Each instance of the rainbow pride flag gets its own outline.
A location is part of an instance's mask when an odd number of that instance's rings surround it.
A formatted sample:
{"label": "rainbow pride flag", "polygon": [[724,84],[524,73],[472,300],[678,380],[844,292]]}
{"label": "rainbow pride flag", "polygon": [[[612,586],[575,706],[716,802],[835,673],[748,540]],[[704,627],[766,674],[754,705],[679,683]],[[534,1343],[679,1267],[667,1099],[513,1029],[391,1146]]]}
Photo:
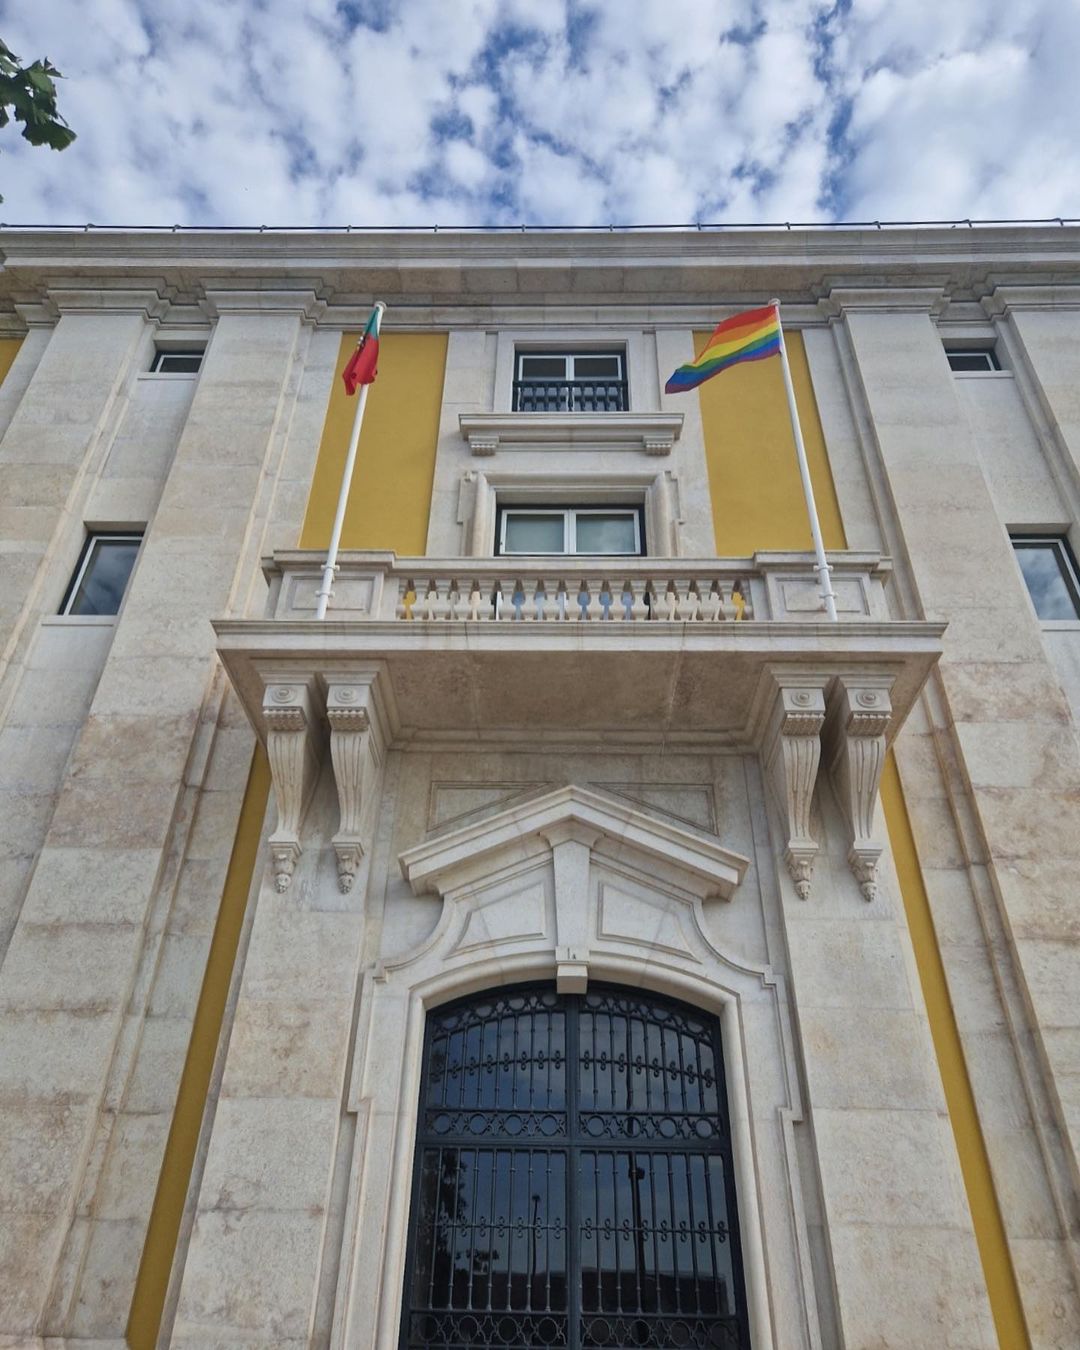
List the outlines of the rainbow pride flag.
{"label": "rainbow pride flag", "polygon": [[734,315],[717,326],[701,353],[691,362],[679,367],[665,384],[665,393],[675,393],[689,391],[711,377],[740,362],[761,360],[780,353],[780,320],[777,306],[771,305]]}

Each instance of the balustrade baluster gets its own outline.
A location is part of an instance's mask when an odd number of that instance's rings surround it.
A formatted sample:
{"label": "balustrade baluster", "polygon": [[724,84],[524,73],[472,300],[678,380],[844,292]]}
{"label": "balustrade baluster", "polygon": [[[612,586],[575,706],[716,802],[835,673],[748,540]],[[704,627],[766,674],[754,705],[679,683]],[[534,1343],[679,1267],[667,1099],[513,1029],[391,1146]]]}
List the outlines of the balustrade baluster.
{"label": "balustrade baluster", "polygon": [[408,579],[403,583],[398,604],[395,609],[397,617],[404,620],[413,620],[413,608],[417,598],[414,580]]}
{"label": "balustrade baluster", "polygon": [[447,620],[453,620],[460,617],[461,600],[457,579],[451,578],[447,587],[445,616]]}
{"label": "balustrade baluster", "polygon": [[474,580],[469,591],[468,606],[468,619],[473,622],[478,622],[481,618],[481,611],[484,603],[483,594],[481,590],[479,581]]}
{"label": "balustrade baluster", "polygon": [[707,596],[701,602],[700,616],[703,620],[716,621],[726,618],[723,608],[723,599],[721,587],[718,580],[712,580]]}
{"label": "balustrade baluster", "polygon": [[603,597],[603,588],[605,584],[602,579],[590,582],[590,598],[587,613],[589,621],[601,621],[606,618],[606,610]]}
{"label": "balustrade baluster", "polygon": [[689,622],[694,622],[699,619],[701,606],[701,599],[696,582],[690,581],[687,588],[682,608],[682,617]]}

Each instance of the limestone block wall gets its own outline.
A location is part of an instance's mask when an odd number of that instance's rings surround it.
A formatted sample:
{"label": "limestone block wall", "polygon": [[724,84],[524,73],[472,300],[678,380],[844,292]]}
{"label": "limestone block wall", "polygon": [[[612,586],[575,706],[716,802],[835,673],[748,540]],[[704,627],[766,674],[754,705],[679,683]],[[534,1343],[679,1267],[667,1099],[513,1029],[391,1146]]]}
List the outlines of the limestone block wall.
{"label": "limestone block wall", "polygon": [[[81,553],[88,527],[143,530],[153,516],[192,398],[196,377],[160,377],[132,372],[118,401],[117,426],[92,465],[84,467],[82,487],[56,522],[42,562],[34,598],[29,597],[17,622],[21,632],[3,683],[5,706],[0,705],[0,798],[8,807],[0,813],[0,849],[6,862],[0,874],[0,960],[5,951],[55,803],[67,760],[87,712],[116,627],[115,617],[60,616],[57,611]],[[29,400],[40,395],[26,392],[25,383],[20,404],[24,418],[30,416]],[[149,364],[149,325],[139,364]],[[10,512],[26,506],[17,500],[8,504]]]}
{"label": "limestone block wall", "polygon": [[[897,743],[897,756],[908,808],[1010,1253],[1033,1344],[1063,1347],[1080,1332],[1071,1241],[1075,1220],[1075,1142],[1067,1105],[1074,1073],[1065,990],[1077,981],[1077,955],[1067,897],[1075,828],[1068,820],[1079,766],[1070,713],[1009,545],[1003,511],[1018,512],[1021,522],[1052,506],[1052,489],[1013,397],[999,383],[974,410],[979,391],[956,379],[948,367],[928,306],[913,295],[908,313],[882,312],[852,296],[833,334],[884,546],[899,563],[894,599],[902,612],[949,618],[941,668]],[[1010,429],[1017,439],[1011,452],[1003,441]]]}
{"label": "limestone block wall", "polygon": [[[23,1168],[5,1174],[5,1223],[0,1244],[0,1324],[5,1332],[122,1339],[216,911],[254,741],[216,666],[210,617],[262,607],[259,557],[269,546],[298,539],[302,501],[295,484],[310,481],[333,362],[332,343],[309,362],[310,330],[302,321],[307,298],[221,297],[215,333],[189,408],[171,458],[162,445],[169,423],[157,384],[125,419],[109,404],[120,433],[95,443],[94,510],[149,508],[155,481],[165,480],[122,611],[72,748],[0,976],[0,1131],[29,1151]],[[96,356],[128,372],[147,321],[143,315],[104,320]],[[41,364],[7,436],[23,427],[16,451],[33,443],[30,425],[48,425],[57,387],[42,387],[43,408],[30,407]],[[91,480],[70,433],[68,478],[90,494]],[[46,594],[49,579],[34,572],[34,584]]]}

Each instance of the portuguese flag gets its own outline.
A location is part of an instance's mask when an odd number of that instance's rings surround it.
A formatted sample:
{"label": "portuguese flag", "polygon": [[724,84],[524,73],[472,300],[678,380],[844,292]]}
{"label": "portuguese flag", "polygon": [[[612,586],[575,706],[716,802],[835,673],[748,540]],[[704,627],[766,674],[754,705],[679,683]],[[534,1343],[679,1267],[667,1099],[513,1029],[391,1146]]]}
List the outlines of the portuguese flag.
{"label": "portuguese flag", "polygon": [[373,310],[363,333],[356,348],[343,371],[343,379],[348,396],[355,394],[359,386],[373,383],[376,377],[379,346],[379,324],[381,319],[382,309],[377,305]]}

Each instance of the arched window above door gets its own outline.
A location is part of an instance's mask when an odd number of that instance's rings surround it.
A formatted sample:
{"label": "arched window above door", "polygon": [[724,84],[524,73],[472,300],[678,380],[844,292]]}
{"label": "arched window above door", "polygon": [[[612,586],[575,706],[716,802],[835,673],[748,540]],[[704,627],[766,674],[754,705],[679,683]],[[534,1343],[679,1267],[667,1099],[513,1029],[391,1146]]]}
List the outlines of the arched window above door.
{"label": "arched window above door", "polygon": [[427,1017],[401,1339],[403,1349],[487,1350],[491,1347],[717,1347],[744,1350],[749,1346],[719,1025],[715,1018],[672,1000],[638,990],[592,985],[584,995],[561,995],[548,985],[497,990],[436,1009]]}

